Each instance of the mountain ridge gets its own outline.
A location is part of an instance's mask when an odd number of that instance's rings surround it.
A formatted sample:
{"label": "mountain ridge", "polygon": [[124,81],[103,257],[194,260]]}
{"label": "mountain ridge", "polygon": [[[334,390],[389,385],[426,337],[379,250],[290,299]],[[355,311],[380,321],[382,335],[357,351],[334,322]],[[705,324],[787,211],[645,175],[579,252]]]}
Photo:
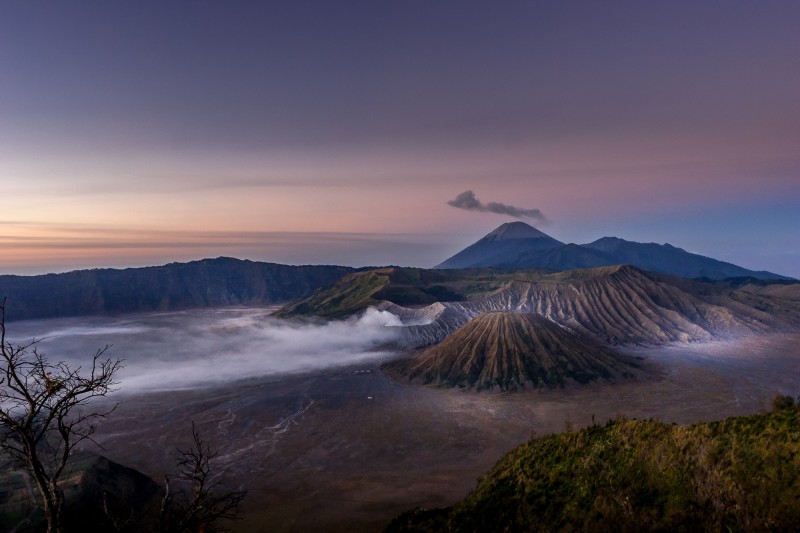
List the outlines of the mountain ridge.
{"label": "mountain ridge", "polygon": [[319,288],[333,284],[343,276],[357,270],[351,267],[331,266],[293,266],[221,257],[188,262],[138,268],[77,270],[65,273],[30,276],[0,275],[0,298],[7,297],[6,319],[10,320],[171,310],[232,305],[270,305],[302,298]]}
{"label": "mountain ridge", "polygon": [[510,279],[497,289],[462,301],[442,303],[442,311],[427,324],[406,328],[407,343],[415,347],[437,343],[483,312],[496,311],[532,313],[544,316],[556,323],[608,345],[633,344],[657,345],[673,342],[696,342],[783,330],[793,330],[800,326],[800,306],[791,300],[771,298],[722,286],[644,271],[628,265],[545,273],[530,279]]}
{"label": "mountain ridge", "polygon": [[488,269],[427,270],[396,268],[354,273],[329,287],[320,289],[312,295],[284,307],[275,315],[283,318],[300,317],[343,318],[361,313],[371,306],[393,313],[410,324],[401,329],[401,344],[409,348],[420,348],[438,343],[482,313],[496,311],[540,314],[560,325],[609,345],[628,344],[661,344],[673,342],[694,342],[781,330],[793,330],[800,326],[800,307],[797,301],[740,290],[721,284],[709,283],[645,271],[628,264],[556,272],[534,271],[507,271]]}
{"label": "mountain ridge", "polygon": [[[669,244],[641,243],[614,237],[603,237],[587,244],[563,243],[522,222],[515,222],[502,225],[473,244],[437,265],[434,269],[480,268],[564,270],[626,264],[630,264],[645,270],[691,278],[706,278],[716,280],[739,277],[749,277],[768,280],[789,280],[793,278],[765,271],[754,271],[733,264],[690,252]],[[497,239],[496,236],[511,232],[509,227],[513,227],[513,234],[521,236],[516,238]]]}

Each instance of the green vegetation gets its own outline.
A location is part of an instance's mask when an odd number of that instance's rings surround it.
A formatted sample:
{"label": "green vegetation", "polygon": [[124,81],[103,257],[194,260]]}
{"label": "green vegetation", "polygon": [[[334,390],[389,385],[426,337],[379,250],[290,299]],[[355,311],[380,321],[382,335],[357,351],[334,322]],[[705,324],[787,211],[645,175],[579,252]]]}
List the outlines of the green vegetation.
{"label": "green vegetation", "polygon": [[800,522],[800,408],[783,399],[779,402],[782,408],[771,413],[682,426],[657,421],[620,419],[578,431],[538,438],[513,450],[480,479],[476,489],[453,508],[429,511],[415,510],[399,516],[386,531],[794,531]]}
{"label": "green vegetation", "polygon": [[278,311],[275,316],[285,317],[311,315],[329,319],[338,318],[343,318],[360,311],[375,303],[374,295],[389,283],[389,277],[381,271],[370,271],[346,276],[332,287],[318,290],[308,297],[287,306]]}

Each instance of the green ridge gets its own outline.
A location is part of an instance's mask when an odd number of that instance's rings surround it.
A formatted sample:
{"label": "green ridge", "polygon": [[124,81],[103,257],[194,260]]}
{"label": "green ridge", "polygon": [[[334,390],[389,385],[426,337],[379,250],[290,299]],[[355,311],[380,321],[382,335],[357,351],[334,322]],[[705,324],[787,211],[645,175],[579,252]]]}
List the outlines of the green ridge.
{"label": "green ridge", "polygon": [[347,317],[381,301],[389,301],[404,306],[426,305],[441,301],[460,301],[476,295],[485,294],[503,287],[509,280],[527,278],[535,274],[527,272],[500,275],[491,270],[441,271],[413,268],[389,267],[347,275],[331,287],[318,290],[309,296],[282,308],[275,316],[286,318],[296,316],[313,316],[330,319]]}
{"label": "green ridge", "polygon": [[522,445],[510,452],[479,480],[477,487],[460,503],[451,508],[428,511],[415,510],[399,516],[386,531],[482,531],[795,531],[800,521],[800,410],[788,401],[774,413],[726,419],[722,421],[679,426],[652,420],[619,420],[577,431],[542,437]]}
{"label": "green ridge", "polygon": [[384,273],[378,270],[352,274],[345,277],[330,288],[317,290],[310,296],[282,308],[274,315],[282,318],[296,316],[311,315],[327,319],[344,318],[365,309],[376,302],[374,295],[389,283],[389,277]]}

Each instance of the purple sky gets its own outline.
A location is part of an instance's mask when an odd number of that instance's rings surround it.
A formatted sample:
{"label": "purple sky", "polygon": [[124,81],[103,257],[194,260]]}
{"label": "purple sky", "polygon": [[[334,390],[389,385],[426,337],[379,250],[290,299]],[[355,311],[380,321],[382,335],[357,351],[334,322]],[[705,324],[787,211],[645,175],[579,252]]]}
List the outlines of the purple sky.
{"label": "purple sky", "polygon": [[133,266],[222,255],[289,263],[392,264],[432,266],[511,218],[504,214],[457,209],[447,203],[469,189],[483,202],[541,211],[544,219],[524,219],[562,241],[584,243],[609,234],[632,240],[665,242],[740,265],[800,276],[800,2],[567,2],[330,2],[311,2],[15,2],[4,5],[0,23],[0,273],[30,273],[104,266]]}

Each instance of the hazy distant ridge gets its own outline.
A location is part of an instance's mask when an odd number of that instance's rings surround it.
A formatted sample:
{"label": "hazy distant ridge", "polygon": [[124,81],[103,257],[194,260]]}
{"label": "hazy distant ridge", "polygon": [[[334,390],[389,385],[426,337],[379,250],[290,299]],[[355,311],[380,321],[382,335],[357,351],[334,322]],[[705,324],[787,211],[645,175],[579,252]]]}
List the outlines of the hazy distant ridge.
{"label": "hazy distant ridge", "polygon": [[82,270],[65,273],[34,276],[0,275],[0,297],[8,297],[7,316],[8,320],[182,309],[231,305],[267,305],[301,298],[321,287],[330,285],[356,269],[339,266],[292,266],[221,257],[190,262],[143,268]]}

